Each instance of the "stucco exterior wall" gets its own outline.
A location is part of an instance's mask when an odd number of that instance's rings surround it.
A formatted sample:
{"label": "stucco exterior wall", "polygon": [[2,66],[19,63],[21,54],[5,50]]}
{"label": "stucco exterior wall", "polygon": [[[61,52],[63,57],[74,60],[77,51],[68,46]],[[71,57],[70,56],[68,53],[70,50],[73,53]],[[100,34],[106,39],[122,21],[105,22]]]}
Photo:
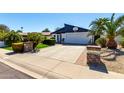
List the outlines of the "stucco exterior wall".
{"label": "stucco exterior wall", "polygon": [[4,47],[5,45],[4,41],[0,41],[0,47]]}

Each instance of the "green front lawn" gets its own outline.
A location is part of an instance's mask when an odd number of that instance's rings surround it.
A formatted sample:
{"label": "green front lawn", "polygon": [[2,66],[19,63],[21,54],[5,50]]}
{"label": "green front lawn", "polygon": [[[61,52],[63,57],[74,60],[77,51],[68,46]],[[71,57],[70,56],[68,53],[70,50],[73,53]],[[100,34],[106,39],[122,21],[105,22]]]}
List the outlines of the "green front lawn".
{"label": "green front lawn", "polygon": [[48,45],[44,44],[40,44],[42,43],[38,44],[36,48],[40,49],[43,48],[48,47]]}
{"label": "green front lawn", "polygon": [[12,50],[12,47],[5,46],[7,47],[3,47],[3,49],[10,50]]}
{"label": "green front lawn", "polygon": [[[40,49],[48,47],[48,45],[40,43],[41,44],[38,44],[36,48]],[[10,50],[12,50],[12,47],[5,46],[7,47],[3,47],[3,49]]]}

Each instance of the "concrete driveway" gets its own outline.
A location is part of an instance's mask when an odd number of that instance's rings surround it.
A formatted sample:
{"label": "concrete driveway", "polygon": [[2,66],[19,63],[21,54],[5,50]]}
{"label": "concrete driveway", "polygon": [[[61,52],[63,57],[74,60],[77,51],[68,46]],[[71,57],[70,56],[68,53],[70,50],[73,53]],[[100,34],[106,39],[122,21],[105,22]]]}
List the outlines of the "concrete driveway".
{"label": "concrete driveway", "polygon": [[[38,53],[33,53],[15,54],[11,54],[10,55],[11,51],[3,50],[5,49],[0,49],[0,59],[2,59],[4,64],[8,65],[20,71],[25,73],[26,74],[30,75],[32,77],[42,79],[40,78],[44,79],[48,78],[53,79],[70,79],[68,78],[75,79],[81,79],[85,78],[86,79],[91,78],[89,79],[98,78],[124,78],[124,75],[108,71],[110,72],[106,73],[108,74],[100,72],[92,70],[91,70],[87,67],[79,65],[73,64],[77,59],[82,52],[85,53],[85,46],[77,46],[61,45],[57,45],[55,46],[43,49]],[[9,56],[8,54],[9,52]]]}
{"label": "concrete driveway", "polygon": [[50,48],[41,49],[39,53],[36,55],[43,57],[48,57],[46,58],[54,59],[66,62],[75,63],[77,59],[78,59],[81,54],[82,53],[86,50],[86,46],[83,46],[79,45],[81,46],[77,45],[55,45],[57,46],[48,47]]}

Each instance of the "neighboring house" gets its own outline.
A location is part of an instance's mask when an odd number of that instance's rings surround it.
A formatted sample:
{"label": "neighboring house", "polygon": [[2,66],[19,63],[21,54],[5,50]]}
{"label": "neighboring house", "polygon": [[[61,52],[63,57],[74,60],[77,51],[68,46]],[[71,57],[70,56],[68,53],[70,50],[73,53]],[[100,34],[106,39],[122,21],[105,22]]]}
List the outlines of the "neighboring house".
{"label": "neighboring house", "polygon": [[24,32],[19,32],[19,34],[23,36],[23,41],[27,41],[27,37],[28,33]]}
{"label": "neighboring house", "polygon": [[41,32],[42,36],[43,35],[48,39],[52,38],[51,37],[51,32]]}
{"label": "neighboring house", "polygon": [[55,39],[57,44],[58,43],[63,43],[67,44],[65,43],[70,44],[90,44],[92,42],[92,38],[90,35],[89,37],[87,36],[89,32],[89,30],[87,29],[75,26],[66,24],[64,24],[64,27],[59,29],[56,31],[52,33],[52,35]]}
{"label": "neighboring house", "polygon": [[23,36],[27,36],[29,34],[25,32],[19,32],[19,34]]}
{"label": "neighboring house", "polygon": [[[51,39],[51,32],[41,32],[41,34],[49,39],[50,37]],[[22,33],[18,33],[23,36],[24,39],[26,39],[28,34],[29,33],[23,32]],[[35,31],[34,33],[36,33]]]}

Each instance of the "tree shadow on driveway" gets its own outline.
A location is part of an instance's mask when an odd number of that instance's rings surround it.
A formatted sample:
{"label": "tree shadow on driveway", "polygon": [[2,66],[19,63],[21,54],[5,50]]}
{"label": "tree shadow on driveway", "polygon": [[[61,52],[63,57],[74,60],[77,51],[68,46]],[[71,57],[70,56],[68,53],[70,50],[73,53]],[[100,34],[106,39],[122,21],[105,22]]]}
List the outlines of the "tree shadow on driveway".
{"label": "tree shadow on driveway", "polygon": [[13,55],[18,53],[13,52],[4,53],[7,55]]}

